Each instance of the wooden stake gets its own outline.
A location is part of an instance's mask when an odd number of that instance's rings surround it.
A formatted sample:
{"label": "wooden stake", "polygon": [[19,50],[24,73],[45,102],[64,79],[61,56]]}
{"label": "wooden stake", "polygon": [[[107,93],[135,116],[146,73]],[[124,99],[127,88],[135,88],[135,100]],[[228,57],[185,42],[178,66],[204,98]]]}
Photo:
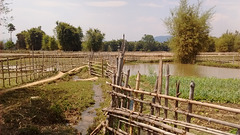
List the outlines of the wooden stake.
{"label": "wooden stake", "polygon": [[[174,96],[179,97],[180,93],[179,94],[180,82],[179,80],[177,83],[176,81],[176,95]],[[175,120],[178,120],[178,113],[177,112],[173,113],[175,114],[174,117]],[[177,110],[178,106],[178,102],[176,99],[175,103],[175,107]],[[177,128],[177,125],[175,125],[173,126]]]}
{"label": "wooden stake", "polygon": [[7,57],[7,66],[8,74],[9,86],[11,86],[11,79],[9,65],[10,67],[9,63],[9,59]]}
{"label": "wooden stake", "polygon": [[20,70],[21,82],[21,83],[25,82],[23,80],[23,76],[22,71],[23,73],[22,68],[23,68],[22,63],[22,56],[20,59]]}
{"label": "wooden stake", "polygon": [[1,61],[2,74],[3,86],[3,88],[5,88],[5,84],[4,71],[3,61]]}
{"label": "wooden stake", "polygon": [[[162,76],[163,72],[162,74],[163,69],[163,65],[162,58],[160,58],[159,63],[159,70],[158,85],[157,94],[161,94],[162,92]],[[156,115],[159,116],[160,116],[160,109],[158,108],[156,108]],[[158,96],[157,100],[160,105],[161,105],[161,98],[159,97]]]}
{"label": "wooden stake", "polygon": [[[169,75],[170,77],[169,70],[169,64],[167,64],[166,67],[166,82],[165,91],[165,95],[169,95]],[[169,99],[165,98],[165,106],[168,107],[168,100]],[[167,110],[164,110],[164,118],[167,118],[167,112],[168,114]]]}
{"label": "wooden stake", "polygon": [[16,84],[18,84],[18,61],[16,61],[16,70],[15,68],[16,72]]}
{"label": "wooden stake", "polygon": [[26,82],[28,79],[28,73],[27,69],[26,58],[24,58],[24,63],[25,69],[24,74],[25,72]]}
{"label": "wooden stake", "polygon": [[[190,86],[189,96],[189,100],[193,100],[194,96],[194,92],[195,84],[193,81],[191,81]],[[192,113],[192,104],[190,103],[188,103],[188,113]],[[186,120],[188,123],[191,123],[191,116],[187,115]],[[185,128],[185,131],[188,132],[189,132],[189,128]]]}

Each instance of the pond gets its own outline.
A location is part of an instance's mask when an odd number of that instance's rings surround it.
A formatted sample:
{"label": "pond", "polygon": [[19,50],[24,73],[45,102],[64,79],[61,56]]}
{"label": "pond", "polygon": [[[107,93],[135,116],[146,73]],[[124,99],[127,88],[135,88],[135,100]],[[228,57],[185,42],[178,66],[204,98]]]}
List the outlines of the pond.
{"label": "pond", "polygon": [[[186,76],[205,77],[211,77],[222,78],[226,79],[229,78],[233,78],[240,79],[240,69],[223,68],[215,67],[204,66],[188,64],[169,63],[170,75],[181,76]],[[148,63],[139,63],[141,64],[137,64],[131,65],[125,64],[123,70],[125,73],[129,68],[130,70],[130,75],[136,75],[138,71],[143,75],[148,75],[155,72],[157,74],[158,74],[158,70],[159,64],[155,63],[156,64]],[[163,65],[163,70],[165,70],[166,64]],[[165,71],[163,73],[165,76]]]}

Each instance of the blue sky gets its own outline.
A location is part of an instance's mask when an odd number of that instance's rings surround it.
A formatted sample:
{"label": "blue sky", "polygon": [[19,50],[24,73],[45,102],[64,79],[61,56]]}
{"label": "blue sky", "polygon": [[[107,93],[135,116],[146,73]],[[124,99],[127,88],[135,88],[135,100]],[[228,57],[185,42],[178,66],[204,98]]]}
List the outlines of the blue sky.
{"label": "blue sky", "polygon": [[[126,39],[130,41],[140,40],[144,34],[150,34],[154,36],[164,35],[168,35],[166,28],[163,21],[166,17],[170,16],[170,10],[179,5],[179,0],[111,0],[107,1],[103,0],[7,0],[12,2],[10,7],[12,10],[11,15],[15,18],[12,22],[15,26],[17,30],[13,32],[13,36],[22,31],[35,27],[42,26],[42,30],[46,32],[49,35],[54,35],[53,29],[56,25],[56,21],[61,21],[69,23],[75,26],[80,26],[83,30],[84,34],[90,28],[97,28],[107,35],[105,35],[105,40],[119,39],[122,38],[122,34],[126,34]],[[233,31],[240,30],[240,0],[203,0],[203,10],[215,7],[214,10],[215,13],[210,23],[212,27],[210,35],[218,37],[227,30]],[[9,38],[9,34],[5,28],[1,27],[0,40],[4,40]],[[192,3],[197,3],[197,0],[188,0]]]}

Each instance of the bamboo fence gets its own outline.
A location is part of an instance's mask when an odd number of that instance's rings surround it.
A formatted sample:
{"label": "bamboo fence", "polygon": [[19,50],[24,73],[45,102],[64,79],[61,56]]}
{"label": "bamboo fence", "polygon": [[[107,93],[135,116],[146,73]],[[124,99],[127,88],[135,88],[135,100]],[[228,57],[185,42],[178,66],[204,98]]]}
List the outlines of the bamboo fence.
{"label": "bamboo fence", "polygon": [[50,76],[59,71],[64,72],[68,71],[76,67],[82,66],[84,61],[86,61],[86,57],[84,57],[80,55],[74,55],[74,57],[69,55],[53,54],[49,55],[42,53],[44,54],[22,56],[11,58],[13,57],[5,57],[4,59],[0,60],[0,88],[7,88],[19,85],[36,80]]}

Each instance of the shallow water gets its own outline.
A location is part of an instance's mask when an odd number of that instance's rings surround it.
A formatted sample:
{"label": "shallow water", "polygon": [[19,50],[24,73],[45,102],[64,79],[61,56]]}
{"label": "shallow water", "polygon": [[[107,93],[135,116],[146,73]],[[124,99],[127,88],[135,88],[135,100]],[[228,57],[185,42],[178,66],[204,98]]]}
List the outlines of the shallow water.
{"label": "shallow water", "polygon": [[[187,76],[204,77],[208,77],[225,78],[223,79],[230,78],[235,78],[240,79],[240,69],[224,68],[214,67],[195,65],[189,64],[185,64],[169,63],[170,75],[183,76]],[[125,73],[129,68],[130,70],[130,74],[132,75],[136,75],[139,70],[140,74],[148,75],[152,73],[154,73],[158,74],[158,70],[159,64],[143,63],[140,64],[130,65],[125,64],[123,69]],[[163,65],[163,70],[165,70],[166,64]]]}
{"label": "shallow water", "polygon": [[95,109],[100,107],[100,103],[103,101],[102,94],[101,85],[93,85],[93,89],[95,93],[94,98],[95,102],[94,106],[88,108],[83,112],[82,113],[81,118],[82,118],[79,122],[75,127],[78,131],[82,133],[82,135],[86,135],[87,134],[87,130],[89,126],[93,124],[94,117],[96,117],[96,113]]}

